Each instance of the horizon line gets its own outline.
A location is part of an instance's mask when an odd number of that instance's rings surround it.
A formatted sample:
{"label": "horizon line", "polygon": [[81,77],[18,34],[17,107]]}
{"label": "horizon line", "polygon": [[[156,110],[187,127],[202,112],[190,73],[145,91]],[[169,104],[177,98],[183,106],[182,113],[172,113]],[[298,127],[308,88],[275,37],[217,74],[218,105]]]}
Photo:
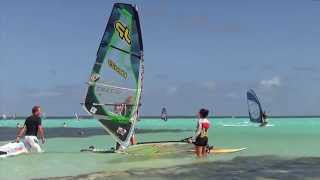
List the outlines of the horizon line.
{"label": "horizon line", "polygon": [[[275,116],[267,116],[270,118],[320,118],[320,115],[277,115]],[[237,116],[223,115],[219,115],[217,116],[210,116],[207,118],[249,118],[249,116],[240,116],[242,115]],[[50,116],[46,117],[42,117],[42,119],[75,119],[75,117],[73,116]],[[179,118],[198,118],[195,116],[178,115],[174,115],[172,116],[168,116],[168,118],[178,119]],[[2,117],[0,120],[11,120],[24,119],[28,117],[29,116],[20,116],[14,117],[10,116],[4,119]],[[140,116],[140,118],[147,119],[147,118],[152,119],[158,119],[161,117],[159,116],[149,116],[145,115],[147,116]],[[79,115],[79,119],[94,119],[93,116],[85,115]]]}

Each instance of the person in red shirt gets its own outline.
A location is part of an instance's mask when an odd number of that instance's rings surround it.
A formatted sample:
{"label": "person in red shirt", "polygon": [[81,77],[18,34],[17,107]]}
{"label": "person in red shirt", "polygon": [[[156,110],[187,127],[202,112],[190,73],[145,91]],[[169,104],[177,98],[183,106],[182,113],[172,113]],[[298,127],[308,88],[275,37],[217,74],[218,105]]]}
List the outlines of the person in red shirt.
{"label": "person in red shirt", "polygon": [[189,142],[193,142],[195,146],[195,152],[198,157],[206,156],[207,152],[208,138],[208,131],[210,127],[210,121],[208,120],[209,110],[205,109],[200,109],[200,112],[199,110],[198,114],[199,119],[197,125],[197,129],[193,137]]}

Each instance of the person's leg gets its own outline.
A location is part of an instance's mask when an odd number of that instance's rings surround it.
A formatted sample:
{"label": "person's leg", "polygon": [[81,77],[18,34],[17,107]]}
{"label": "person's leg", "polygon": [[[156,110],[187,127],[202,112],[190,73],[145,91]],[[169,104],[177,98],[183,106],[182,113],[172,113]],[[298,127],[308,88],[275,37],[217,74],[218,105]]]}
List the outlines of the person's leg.
{"label": "person's leg", "polygon": [[206,146],[202,146],[201,149],[201,153],[202,157],[206,156],[207,154],[207,150]]}
{"label": "person's leg", "polygon": [[205,157],[209,152],[210,154],[210,150],[208,144],[208,137],[205,137],[204,140],[203,154]]}
{"label": "person's leg", "polygon": [[43,151],[42,150],[39,144],[39,139],[38,141],[37,137],[33,136],[29,136],[28,141],[29,144],[31,148],[30,147],[31,152],[35,152],[39,153]]}
{"label": "person's leg", "polygon": [[198,157],[202,157],[202,151],[201,146],[195,146],[195,152],[197,156]]}
{"label": "person's leg", "polygon": [[137,141],[135,135],[133,134],[130,140],[131,144],[132,145],[136,145],[137,143]]}
{"label": "person's leg", "polygon": [[120,143],[117,142],[116,145],[116,150],[120,150],[120,145],[121,147]]}

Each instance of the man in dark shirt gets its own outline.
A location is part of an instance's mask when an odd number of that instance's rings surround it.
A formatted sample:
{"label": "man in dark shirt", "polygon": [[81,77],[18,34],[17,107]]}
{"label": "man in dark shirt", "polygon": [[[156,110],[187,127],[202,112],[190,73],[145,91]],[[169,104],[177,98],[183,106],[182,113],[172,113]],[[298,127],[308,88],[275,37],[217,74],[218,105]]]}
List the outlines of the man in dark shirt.
{"label": "man in dark shirt", "polygon": [[25,143],[27,149],[32,152],[42,152],[37,136],[38,136],[38,131],[43,144],[45,143],[44,132],[44,131],[41,125],[41,110],[40,106],[34,106],[32,110],[32,115],[27,118],[23,127],[19,131],[16,140],[16,142],[19,142],[21,136],[25,135],[24,139],[24,143]]}

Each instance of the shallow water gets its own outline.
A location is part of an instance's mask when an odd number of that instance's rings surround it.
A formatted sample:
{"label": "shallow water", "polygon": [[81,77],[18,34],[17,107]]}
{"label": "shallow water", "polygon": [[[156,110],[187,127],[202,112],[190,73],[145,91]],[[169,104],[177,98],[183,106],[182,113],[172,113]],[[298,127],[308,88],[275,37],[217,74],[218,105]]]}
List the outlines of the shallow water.
{"label": "shallow water", "polygon": [[278,179],[283,180],[287,179],[294,180],[309,180],[320,179],[320,158],[308,158],[286,159],[276,156],[261,156],[257,157],[237,157],[230,161],[220,161],[196,163],[163,168],[157,168],[147,169],[135,168],[125,171],[111,173],[109,172],[100,172],[75,176],[51,178],[53,180],[63,180],[86,179],[96,180],[109,179],[143,179],[165,180],[170,179],[170,180],[185,179],[208,179],[227,180],[234,179],[257,180],[271,180]]}
{"label": "shallow water", "polygon": [[[316,118],[292,118],[270,119],[270,124],[275,125],[271,127],[260,128],[256,125],[247,122],[247,119],[212,119],[213,125],[209,135],[210,143],[218,147],[233,148],[244,147],[248,147],[248,150],[233,154],[221,155],[213,155],[206,159],[200,161],[192,155],[188,155],[180,156],[176,155],[161,157],[150,156],[142,157],[132,157],[127,155],[113,154],[103,154],[79,153],[80,149],[93,145],[100,148],[110,148],[114,143],[110,136],[93,133],[101,130],[99,123],[94,120],[84,120],[80,121],[72,120],[47,120],[42,123],[49,131],[55,128],[64,130],[57,131],[55,138],[49,138],[46,144],[43,146],[45,153],[41,154],[23,155],[4,159],[0,159],[0,179],[24,179],[67,176],[73,176],[97,172],[122,172],[134,169],[159,168],[178,167],[184,169],[178,165],[186,165],[194,163],[210,163],[218,161],[229,161],[236,157],[242,157],[248,160],[247,156],[255,156],[264,157],[267,155],[277,155],[269,161],[281,160],[279,159],[291,160],[303,157],[314,157],[303,162],[311,162],[313,158],[320,157],[318,138],[320,134],[320,119]],[[192,119],[171,119],[167,122],[144,119],[138,123],[137,129],[146,131],[143,133],[137,133],[138,141],[177,140],[191,136],[195,125],[196,121]],[[69,137],[68,131],[74,128],[83,129],[90,129],[94,131],[87,137],[75,136]],[[1,133],[4,128],[11,127],[15,128],[17,121],[0,121],[0,139],[9,135]],[[63,128],[63,122],[67,122],[68,128]],[[207,175],[213,175],[208,170]],[[59,137],[59,132],[63,135],[63,137]],[[224,125],[232,125],[232,127],[227,127]],[[240,166],[237,162],[232,164]],[[259,164],[263,167],[263,161]],[[4,140],[1,144],[7,143]],[[250,168],[253,161],[250,161]],[[155,132],[160,129],[163,131]],[[179,175],[187,175],[183,173]]]}

